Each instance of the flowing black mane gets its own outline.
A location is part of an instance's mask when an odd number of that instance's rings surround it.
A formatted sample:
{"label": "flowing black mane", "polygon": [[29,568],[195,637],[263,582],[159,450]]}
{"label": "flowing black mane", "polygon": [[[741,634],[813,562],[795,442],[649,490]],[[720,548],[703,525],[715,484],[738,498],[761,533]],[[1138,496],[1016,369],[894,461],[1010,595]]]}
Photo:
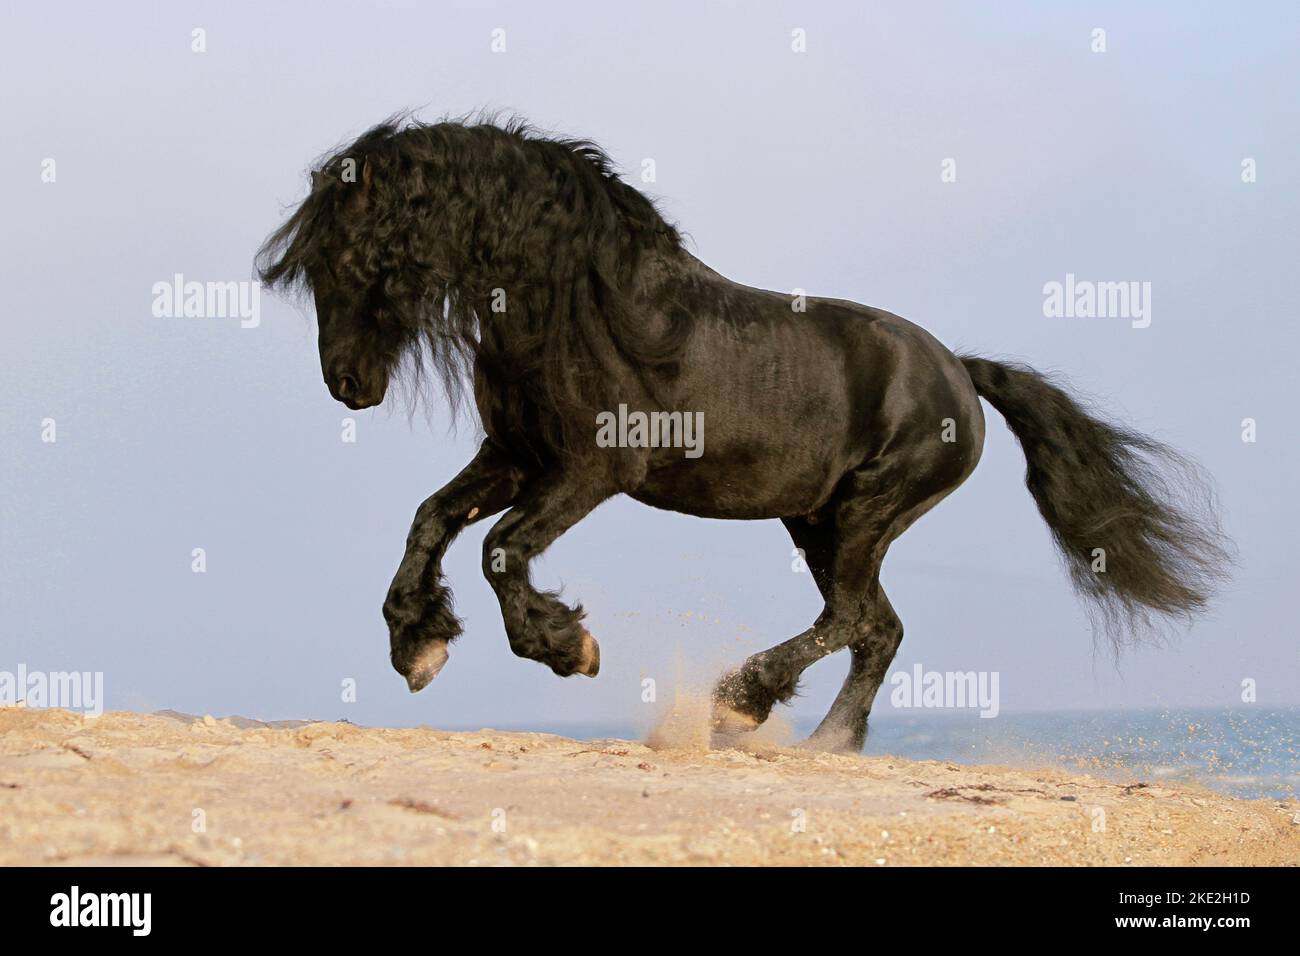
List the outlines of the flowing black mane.
{"label": "flowing black mane", "polygon": [[[516,420],[531,404],[547,409],[603,408],[595,392],[614,366],[671,375],[688,331],[685,314],[651,329],[628,302],[640,266],[652,255],[679,255],[682,237],[648,198],[619,178],[609,157],[591,141],[543,136],[521,121],[447,121],[430,124],[392,118],[322,159],[312,173],[312,191],[258,252],[258,272],[267,285],[311,290],[314,276],[326,275],[357,290],[373,290],[367,304],[395,343],[386,359],[416,380],[431,366],[455,405],[474,366],[489,379],[507,369],[516,389],[493,389],[491,415]],[[568,436],[544,428],[552,452],[568,446]]]}

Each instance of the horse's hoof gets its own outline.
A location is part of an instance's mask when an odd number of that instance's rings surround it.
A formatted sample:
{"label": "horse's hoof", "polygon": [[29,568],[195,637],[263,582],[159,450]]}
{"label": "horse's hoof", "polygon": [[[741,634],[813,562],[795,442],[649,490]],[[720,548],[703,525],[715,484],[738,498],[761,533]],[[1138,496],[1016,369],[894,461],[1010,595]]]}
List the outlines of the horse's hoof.
{"label": "horse's hoof", "polygon": [[863,748],[861,743],[855,744],[850,735],[815,734],[796,744],[796,748],[816,752],[843,755],[860,755]]}
{"label": "horse's hoof", "polygon": [[416,693],[428,685],[439,673],[449,658],[449,654],[446,641],[434,640],[415,657],[410,669],[405,676],[411,693]]}
{"label": "horse's hoof", "polygon": [[598,674],[600,666],[600,653],[599,646],[595,638],[588,632],[584,631],[580,663],[576,672],[594,678]]}
{"label": "horse's hoof", "polygon": [[860,755],[865,747],[867,727],[865,718],[838,720],[831,720],[828,716],[808,738],[796,746],[803,749],[845,755]]}
{"label": "horse's hoof", "polygon": [[723,734],[735,734],[752,732],[758,727],[760,722],[753,716],[743,713],[723,703],[715,701],[712,708],[712,726],[714,731]]}

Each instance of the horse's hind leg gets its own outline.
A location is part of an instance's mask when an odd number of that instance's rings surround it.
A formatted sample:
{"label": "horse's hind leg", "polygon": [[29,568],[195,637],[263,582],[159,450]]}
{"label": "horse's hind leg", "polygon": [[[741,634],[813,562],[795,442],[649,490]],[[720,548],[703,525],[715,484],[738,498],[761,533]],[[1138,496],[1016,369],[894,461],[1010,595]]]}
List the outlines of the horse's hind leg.
{"label": "horse's hind leg", "polygon": [[814,522],[808,518],[783,518],[782,521],[799,551],[824,601],[829,599],[831,593],[836,527],[834,515],[830,514]]}
{"label": "horse's hind leg", "polygon": [[[880,567],[889,545],[913,523],[942,499],[965,478],[964,472],[952,483],[921,500],[898,505],[889,511],[893,518],[873,549],[866,582],[858,595],[860,612],[853,625],[854,632],[847,643],[851,651],[849,672],[828,713],[806,743],[810,747],[841,752],[860,752],[865,742],[869,715],[874,699],[899,648],[903,637],[903,627],[879,581]],[[876,497],[867,497],[855,504],[873,507],[882,499]]]}
{"label": "horse's hind leg", "polygon": [[805,744],[814,749],[838,752],[859,753],[865,744],[869,712],[887,671],[902,641],[903,627],[877,580],[873,587],[875,598],[863,623],[867,635],[850,645],[851,657],[849,671],[828,713]]}
{"label": "horse's hind leg", "polygon": [[[715,688],[713,712],[715,728],[724,732],[749,730],[762,722],[776,702],[783,701],[793,694],[798,675],[782,677],[776,670],[783,665],[775,659],[785,649],[797,649],[811,639],[816,648],[818,641],[825,641],[831,622],[828,611],[833,588],[837,536],[833,508],[817,522],[802,517],[782,519],[826,604],[814,627],[783,645],[748,659],[742,668],[724,677]],[[821,637],[815,636],[821,627]]]}
{"label": "horse's hind leg", "polygon": [[[903,635],[902,625],[881,586],[878,576],[869,586],[860,627],[866,632],[862,638],[850,644],[851,657],[849,672],[830,710],[806,744],[815,749],[838,752],[860,752],[865,744],[868,714],[888,667],[900,646]],[[805,519],[782,519],[794,542],[803,553],[807,565],[824,599],[830,595],[830,569],[834,554],[834,523],[827,521],[811,524]]]}
{"label": "horse's hind leg", "polygon": [[[800,674],[815,661],[860,639],[870,608],[867,589],[876,579],[885,548],[892,539],[900,505],[896,499],[902,486],[885,484],[875,477],[875,470],[869,468],[850,477],[841,494],[823,510],[823,517],[816,525],[805,519],[787,519],[786,523],[825,599],[825,607],[812,627],[786,642],[748,658],[739,669],[723,677],[714,689],[714,723],[722,731],[749,729],[765,721],[774,705],[788,700],[794,695]],[[862,495],[863,487],[887,487],[881,495]]]}
{"label": "horse's hind leg", "polygon": [[[846,476],[831,501],[820,510],[816,525],[805,519],[787,519],[785,523],[813,573],[826,604],[812,628],[775,647],[754,655],[720,681],[714,691],[715,726],[722,731],[750,728],[766,720],[774,704],[787,701],[794,695],[800,674],[812,663],[846,646],[855,648],[849,677],[817,739],[840,749],[862,743],[871,702],[902,638],[902,628],[879,584],[880,568],[889,545],[909,526],[960,483],[974,466],[970,458],[955,458],[949,467],[937,467],[926,445],[920,443],[909,453],[895,454],[864,465]],[[843,729],[833,738],[832,727]]]}

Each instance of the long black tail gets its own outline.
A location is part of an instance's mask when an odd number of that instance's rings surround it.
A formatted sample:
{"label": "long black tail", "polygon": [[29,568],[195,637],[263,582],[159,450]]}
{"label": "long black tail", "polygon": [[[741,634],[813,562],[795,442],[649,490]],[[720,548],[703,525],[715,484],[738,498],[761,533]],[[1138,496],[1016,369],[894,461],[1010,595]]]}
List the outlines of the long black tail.
{"label": "long black tail", "polygon": [[1117,646],[1159,629],[1159,624],[1188,617],[1205,608],[1232,563],[1232,547],[1219,528],[1212,490],[1192,461],[1154,439],[1100,420],[1052,379],[1026,366],[963,355],[962,360],[979,394],[1004,417],[1027,458],[1026,484],[1063,555],[1076,590],[1095,608],[1094,622]]}

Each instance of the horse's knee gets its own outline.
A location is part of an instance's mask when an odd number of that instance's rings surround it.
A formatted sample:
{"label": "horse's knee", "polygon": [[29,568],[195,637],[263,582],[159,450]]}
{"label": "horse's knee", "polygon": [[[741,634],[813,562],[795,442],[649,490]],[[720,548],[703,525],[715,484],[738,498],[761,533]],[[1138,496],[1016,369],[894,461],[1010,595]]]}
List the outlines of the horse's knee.
{"label": "horse's knee", "polygon": [[419,528],[441,519],[442,503],[436,495],[426,499],[418,506],[414,517],[413,528]]}

